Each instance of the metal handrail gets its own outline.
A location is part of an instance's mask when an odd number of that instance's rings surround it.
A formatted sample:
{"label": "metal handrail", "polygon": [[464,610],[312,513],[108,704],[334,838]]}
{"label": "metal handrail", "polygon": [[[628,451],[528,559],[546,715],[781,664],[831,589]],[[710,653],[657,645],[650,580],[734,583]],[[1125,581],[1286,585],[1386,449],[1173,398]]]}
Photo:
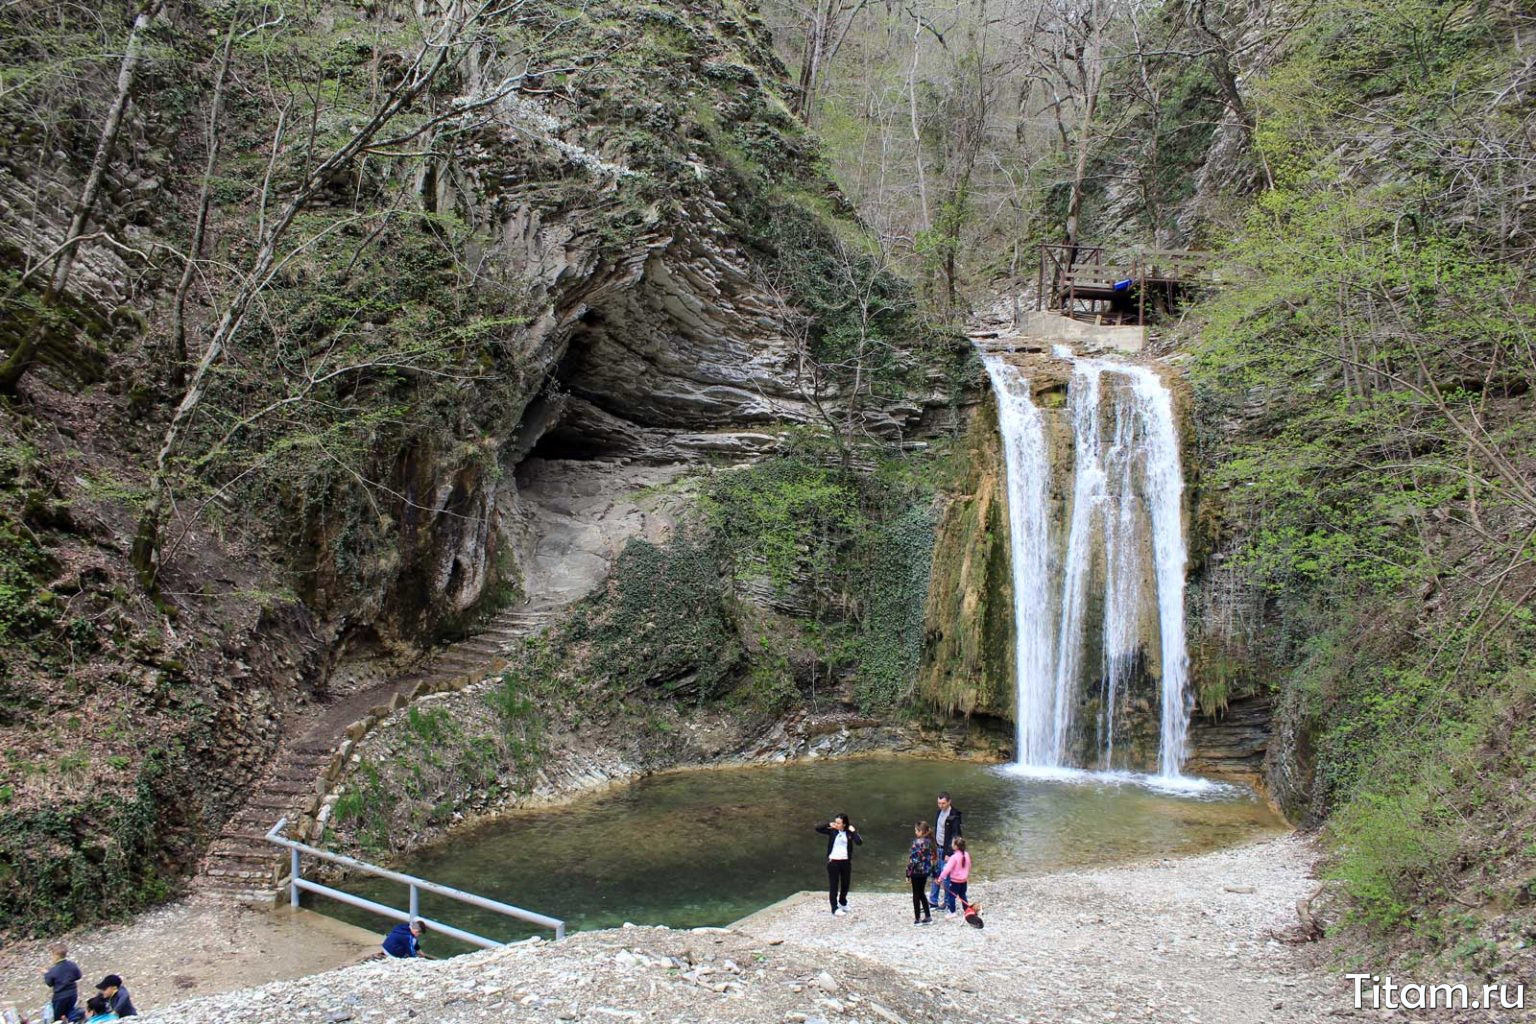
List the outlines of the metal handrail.
{"label": "metal handrail", "polygon": [[[391,870],[295,841],[281,835],[288,822],[284,816],[264,836],[268,842],[288,849],[290,854],[290,902],[295,909],[300,905],[300,892],[310,892],[399,921],[420,921],[426,928],[483,948],[498,948],[507,944],[420,916],[420,893],[424,891],[554,930],[556,942],[566,937],[564,921],[414,876]],[[403,911],[303,878],[301,871],[301,854],[307,854],[331,863],[406,885],[409,891],[409,910]]]}

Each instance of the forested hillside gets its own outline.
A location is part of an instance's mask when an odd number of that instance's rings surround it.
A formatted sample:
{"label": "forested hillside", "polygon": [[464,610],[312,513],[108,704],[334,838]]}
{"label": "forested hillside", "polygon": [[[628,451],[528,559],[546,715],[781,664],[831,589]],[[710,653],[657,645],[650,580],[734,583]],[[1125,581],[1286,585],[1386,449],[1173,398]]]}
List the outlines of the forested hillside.
{"label": "forested hillside", "polygon": [[1186,613],[1198,715],[1209,724],[1236,708],[1269,723],[1264,784],[1292,820],[1320,830],[1331,853],[1319,913],[1347,939],[1528,977],[1536,931],[1536,423],[1529,392],[1536,377],[1536,11],[1520,0],[1161,0],[576,0],[229,0],[0,4],[0,928],[50,929],[142,907],[173,892],[265,770],[290,724],[418,665],[435,643],[472,637],[497,611],[532,606],[552,625],[487,692],[394,721],[384,752],[442,756],[405,781],[369,764],[335,811],[343,833],[387,848],[399,830],[444,828],[473,800],[492,808],[540,767],[547,721],[563,714],[677,759],[679,721],[706,712],[730,719],[737,739],[814,708],[899,724],[997,722],[1011,713],[1000,447],[962,326],[979,310],[1014,318],[1033,304],[1040,243],[1100,244],[1119,255],[1197,249],[1214,279],[1150,333],[1188,401],[1184,459],[1191,566]]}
{"label": "forested hillside", "polygon": [[1533,186],[1531,20],[1514,9],[1478,5],[1324,6],[1295,33],[1254,91],[1257,152],[1274,185],[1259,196],[1227,249],[1245,278],[1201,307],[1189,331],[1209,468],[1204,487],[1224,564],[1211,578],[1241,574],[1231,612],[1215,634],[1249,663],[1248,676],[1281,680],[1276,794],[1304,821],[1327,820],[1350,915],[1373,927],[1405,931],[1424,949],[1448,950],[1483,969],[1514,956],[1528,973],[1536,814],[1531,798],[1536,742],[1529,730],[1536,662],[1531,600],[1536,593],[1536,427],[1528,394],[1536,375],[1530,276]]}
{"label": "forested hillside", "polygon": [[[965,350],[929,327],[821,167],[815,140],[783,103],[783,69],[751,4],[342,3],[150,1],[0,7],[0,118],[8,141],[0,168],[0,746],[0,910],[10,928],[54,927],[134,909],[173,891],[305,713],[415,666],[435,642],[471,632],[497,609],[536,601],[550,616],[601,583],[610,559],[637,571],[641,596],[672,588],[677,622],[651,608],[587,681],[597,690],[681,705],[731,698],[746,717],[794,704],[824,661],[873,704],[893,708],[916,652],[901,648],[856,680],[851,652],[878,646],[870,614],[921,619],[926,549],[918,521],[915,579],[869,614],[879,541],[932,492],[931,474],[876,473],[884,461],[955,423]],[[712,501],[772,528],[752,546],[717,543],[718,519],[683,507],[668,552],[669,519],[636,512],[592,525],[569,518],[572,495],[605,506],[776,453],[754,482],[712,489]],[[762,624],[735,602],[736,578],[765,580]],[[836,567],[819,594],[793,594],[795,579]],[[826,618],[830,632],[812,650],[797,630]]]}
{"label": "forested hillside", "polygon": [[1333,919],[1485,969],[1527,959],[1536,873],[1536,808],[1532,804],[1536,560],[1536,425],[1529,394],[1536,371],[1532,294],[1536,20],[1527,4],[1414,1],[1270,3],[977,0],[893,5],[830,0],[766,5],[801,87],[802,112],[826,142],[840,180],[938,305],[962,310],[998,295],[1030,295],[1038,242],[1101,242],[1123,253],[1172,246],[1213,251],[1222,284],[1154,334],[1186,368],[1196,390],[1198,487],[1191,510],[1198,562],[1191,583],[1191,639],[1202,714],[1219,716],[1230,700],[1274,697],[1276,709],[1266,771],[1272,794],[1298,821],[1321,826],[1330,841]]}

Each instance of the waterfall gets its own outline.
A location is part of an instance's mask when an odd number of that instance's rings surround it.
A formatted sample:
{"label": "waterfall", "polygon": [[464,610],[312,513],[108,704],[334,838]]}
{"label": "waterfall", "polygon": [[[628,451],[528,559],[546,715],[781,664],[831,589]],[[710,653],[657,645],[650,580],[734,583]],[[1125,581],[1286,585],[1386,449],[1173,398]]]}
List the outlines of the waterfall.
{"label": "waterfall", "polygon": [[[1133,679],[1147,631],[1143,629],[1147,592],[1155,596],[1157,654],[1161,668],[1158,775],[1179,778],[1186,753],[1190,703],[1183,603],[1187,556],[1182,523],[1182,473],[1170,391],[1148,367],[1079,357],[1058,346],[1057,357],[1071,360],[1072,373],[1067,395],[1067,418],[1072,434],[1073,481],[1059,560],[1052,557],[1061,531],[1053,530],[1050,446],[1044,416],[1021,369],[993,354],[984,357],[997,397],[1006,462],[1016,643],[1017,763],[1036,768],[1072,767],[1076,713],[1084,697],[1084,673],[1097,670],[1099,714],[1083,727],[1094,730],[1091,767],[1115,768],[1116,708]],[[1102,604],[1097,659],[1087,651],[1090,602],[1097,597]]]}
{"label": "waterfall", "polygon": [[1144,486],[1150,510],[1162,663],[1159,774],[1165,777],[1179,776],[1187,751],[1187,734],[1192,697],[1189,690],[1184,611],[1187,553],[1182,520],[1183,478],[1171,394],[1160,378],[1144,366],[1125,367],[1130,377],[1139,420],[1144,424]]}
{"label": "waterfall", "polygon": [[1005,454],[1010,534],[1010,556],[1015,628],[1016,758],[1023,765],[1054,765],[1053,727],[1054,711],[1048,699],[1054,661],[1049,562],[1050,530],[1047,490],[1051,470],[1043,417],[1033,401],[1029,381],[995,356],[984,360],[994,387]]}
{"label": "waterfall", "polygon": [[1051,766],[1067,764],[1067,746],[1081,666],[1090,566],[1099,521],[1106,496],[1099,427],[1101,416],[1101,374],[1096,364],[1086,362],[1075,364],[1068,401],[1074,438],[1074,486],[1065,559],[1062,570],[1061,599],[1054,684],[1051,696],[1054,723]]}
{"label": "waterfall", "polygon": [[1123,688],[1130,683],[1138,648],[1138,623],[1141,601],[1142,559],[1133,489],[1138,450],[1137,417],[1119,416],[1115,420],[1113,440],[1105,456],[1107,485],[1115,495],[1104,525],[1105,577],[1100,670],[1102,675],[1101,710],[1098,725],[1098,745],[1102,753],[1099,767],[1108,770],[1114,767],[1115,706]]}

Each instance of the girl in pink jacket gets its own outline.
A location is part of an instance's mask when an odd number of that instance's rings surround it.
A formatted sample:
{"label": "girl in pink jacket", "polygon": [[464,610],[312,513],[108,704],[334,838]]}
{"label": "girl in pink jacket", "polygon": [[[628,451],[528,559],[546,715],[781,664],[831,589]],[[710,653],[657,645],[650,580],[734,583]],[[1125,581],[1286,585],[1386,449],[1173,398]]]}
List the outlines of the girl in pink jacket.
{"label": "girl in pink jacket", "polygon": [[945,906],[948,918],[955,918],[958,914],[956,907],[956,899],[962,904],[966,902],[968,878],[971,868],[971,858],[967,852],[964,837],[954,839],[953,852],[947,860],[939,878],[941,885],[947,879]]}

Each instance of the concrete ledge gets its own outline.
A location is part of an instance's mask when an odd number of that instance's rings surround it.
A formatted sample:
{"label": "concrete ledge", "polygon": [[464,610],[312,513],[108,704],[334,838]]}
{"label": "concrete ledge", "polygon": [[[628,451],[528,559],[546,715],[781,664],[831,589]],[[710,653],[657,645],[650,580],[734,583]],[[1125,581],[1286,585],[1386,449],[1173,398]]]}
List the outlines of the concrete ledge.
{"label": "concrete ledge", "polygon": [[808,902],[824,900],[827,893],[820,891],[800,891],[784,898],[732,923],[727,927],[733,930],[748,931],[767,920],[778,916],[784,911]]}
{"label": "concrete ledge", "polygon": [[382,943],[381,934],[317,912],[302,908],[296,910],[284,903],[274,907],[272,913],[279,918],[287,917],[292,923],[317,930],[342,943],[358,945],[363,953],[370,953]]}
{"label": "concrete ledge", "polygon": [[1140,354],[1145,346],[1146,332],[1143,326],[1118,326],[1100,325],[1067,317],[1055,312],[1035,311],[1024,314],[1016,331],[1000,330],[997,342],[1006,342],[1011,332],[1019,337],[1043,340],[1050,343],[1059,342],[1069,344],[1080,350],[1102,350],[1133,354]]}

